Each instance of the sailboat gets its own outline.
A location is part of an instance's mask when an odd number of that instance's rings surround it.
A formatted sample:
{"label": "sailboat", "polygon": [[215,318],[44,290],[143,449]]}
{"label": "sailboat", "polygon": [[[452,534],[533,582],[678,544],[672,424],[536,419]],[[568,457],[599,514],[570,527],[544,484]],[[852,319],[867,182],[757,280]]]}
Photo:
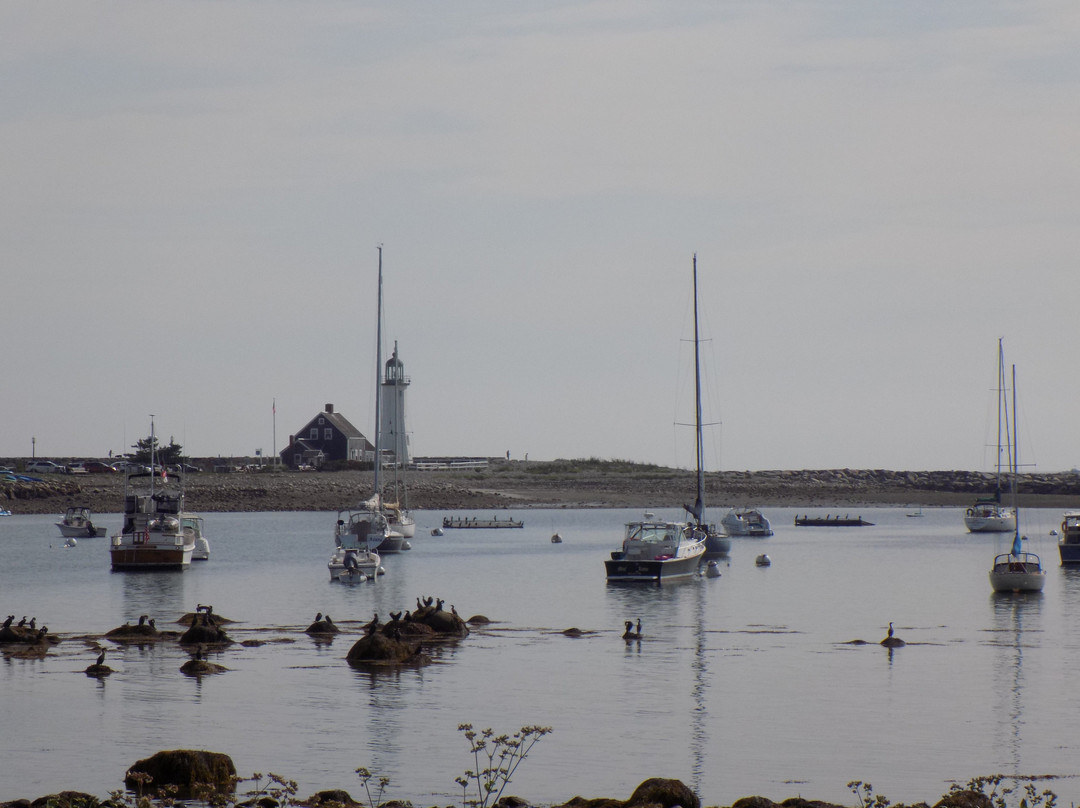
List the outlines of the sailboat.
{"label": "sailboat", "polygon": [[999,337],[998,366],[998,432],[995,494],[978,498],[974,504],[965,511],[964,522],[970,532],[1014,532],[1016,528],[1016,516],[1014,510],[1001,504],[1002,415],[1005,408],[1004,393],[1005,372],[1002,341]]}
{"label": "sailboat", "polygon": [[384,572],[377,548],[386,540],[400,539],[401,535],[392,531],[387,517],[382,508],[379,480],[381,467],[379,383],[381,372],[382,283],[382,247],[378,246],[378,275],[376,353],[376,391],[374,449],[374,493],[370,498],[356,507],[339,511],[334,530],[335,548],[328,563],[331,581],[358,582],[373,579]]}
{"label": "sailboat", "polygon": [[611,552],[611,557],[605,561],[607,581],[639,580],[658,581],[698,575],[707,549],[707,543],[710,538],[727,547],[716,552],[730,551],[730,540],[716,531],[715,526],[704,523],[704,486],[703,453],[697,288],[697,266],[695,253],[693,263],[695,361],[697,492],[695,506],[683,506],[694,519],[686,522],[659,520],[649,516],[642,520],[629,522],[625,526],[621,548]]}
{"label": "sailboat", "polygon": [[[1014,538],[1009,552],[997,555],[989,574],[990,583],[995,592],[1041,592],[1045,583],[1046,575],[1038,555],[1023,550],[1022,538],[1019,527],[1019,513],[1017,493],[1018,459],[1016,400],[1015,364],[1012,368],[1013,401],[1011,469],[1011,493],[1014,512]],[[1006,413],[1006,432],[1008,432],[1008,417]]]}

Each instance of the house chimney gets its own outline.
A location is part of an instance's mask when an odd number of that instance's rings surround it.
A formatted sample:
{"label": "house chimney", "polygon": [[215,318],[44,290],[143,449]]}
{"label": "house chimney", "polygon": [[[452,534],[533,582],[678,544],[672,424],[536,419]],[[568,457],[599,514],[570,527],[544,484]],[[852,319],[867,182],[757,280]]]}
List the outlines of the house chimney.
{"label": "house chimney", "polygon": [[334,411],[334,407],[332,403],[327,403],[325,406],[325,412],[328,413],[333,413]]}

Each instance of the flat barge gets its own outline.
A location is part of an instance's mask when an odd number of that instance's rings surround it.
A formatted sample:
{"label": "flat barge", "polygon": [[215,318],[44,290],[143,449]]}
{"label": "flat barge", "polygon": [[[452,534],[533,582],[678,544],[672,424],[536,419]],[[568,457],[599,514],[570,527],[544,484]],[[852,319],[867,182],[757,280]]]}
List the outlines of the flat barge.
{"label": "flat barge", "polygon": [[838,515],[814,516],[807,515],[803,516],[796,515],[794,522],[795,526],[813,526],[838,527],[871,526],[875,524],[865,520],[860,516],[853,518],[847,515],[842,517]]}
{"label": "flat barge", "polygon": [[462,517],[444,517],[442,524],[444,529],[485,529],[508,528],[523,528],[524,521],[516,521],[511,518],[502,520],[497,517],[490,519],[482,519]]}

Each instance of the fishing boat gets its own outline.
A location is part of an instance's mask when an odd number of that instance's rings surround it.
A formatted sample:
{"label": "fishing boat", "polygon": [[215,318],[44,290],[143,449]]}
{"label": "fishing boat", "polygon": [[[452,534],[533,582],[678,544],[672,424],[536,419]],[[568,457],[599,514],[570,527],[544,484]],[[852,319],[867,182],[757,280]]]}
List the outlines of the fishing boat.
{"label": "fishing boat", "polygon": [[328,564],[331,581],[350,583],[373,579],[384,572],[377,548],[388,539],[402,539],[401,535],[393,532],[382,506],[379,483],[381,462],[380,429],[380,402],[379,387],[381,374],[382,304],[382,247],[378,246],[378,271],[376,333],[376,369],[375,378],[376,398],[375,411],[373,496],[356,507],[339,511],[334,530],[335,547]]}
{"label": "fishing boat", "polygon": [[1058,545],[1061,564],[1080,564],[1080,511],[1068,511],[1064,513],[1059,536]]}
{"label": "fishing boat", "polygon": [[[1016,437],[1016,373],[1014,364],[1012,370],[1012,395],[1011,490],[1014,521],[1014,533],[1012,545],[1009,552],[997,555],[989,572],[990,583],[995,592],[1041,592],[1045,584],[1046,573],[1037,554],[1023,550],[1022,538],[1019,526],[1019,513],[1017,493],[1018,459],[1018,447]],[[1005,422],[1008,435],[1008,413],[1006,408]]]}
{"label": "fishing boat", "polygon": [[112,570],[145,570],[184,569],[190,565],[195,545],[194,533],[183,528],[184,510],[184,493],[181,473],[170,474],[156,463],[153,452],[156,441],[152,419],[151,424],[151,446],[152,456],[150,470],[127,473],[125,477],[123,526],[120,533],[113,535],[109,543]]}
{"label": "fishing boat", "polygon": [[731,508],[721,520],[721,524],[728,536],[763,537],[768,537],[774,534],[768,519],[757,509],[749,508],[739,509]]}
{"label": "fishing boat", "polygon": [[68,538],[101,537],[106,535],[106,527],[94,525],[92,521],[92,509],[86,506],[71,506],[66,509],[64,516],[56,524],[62,536]]}
{"label": "fishing boat", "polygon": [[[998,366],[998,426],[995,489],[993,494],[979,498],[965,511],[964,522],[970,532],[1000,532],[1007,533],[1016,531],[1016,518],[1015,509],[1003,505],[1001,484],[1003,415],[1007,410],[1004,385],[1005,381],[1005,371],[1003,353],[1003,341],[999,337]],[[1008,426],[1006,422],[1005,426],[1006,438]]]}
{"label": "fishing boat", "polygon": [[693,519],[686,522],[647,519],[626,523],[620,549],[611,552],[611,557],[605,561],[607,581],[662,581],[699,575],[705,554],[708,537],[713,537],[718,547],[728,546],[720,552],[730,551],[730,540],[705,521],[700,359],[700,347],[698,318],[697,265],[695,253],[693,264],[694,336],[695,356],[695,409],[697,488],[697,496],[694,506],[683,506]]}

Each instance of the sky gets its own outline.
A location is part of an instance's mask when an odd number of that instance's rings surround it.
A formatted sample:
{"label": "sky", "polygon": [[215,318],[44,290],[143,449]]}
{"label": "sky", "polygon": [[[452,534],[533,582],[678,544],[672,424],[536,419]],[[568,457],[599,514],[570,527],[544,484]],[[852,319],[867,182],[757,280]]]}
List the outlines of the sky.
{"label": "sky", "polygon": [[692,260],[698,261],[706,457],[708,470],[855,468],[991,470],[995,464],[997,343],[1016,367],[1021,464],[1047,473],[1080,466],[1078,340],[1080,225],[1080,6],[1066,2],[568,2],[158,1],[58,1],[0,5],[0,253],[5,331],[0,457],[100,457],[123,452],[154,428],[193,456],[272,454],[330,402],[367,435],[374,427],[377,246],[384,245],[384,359],[396,341],[410,381],[405,413],[413,454],[612,459],[693,467]]}

